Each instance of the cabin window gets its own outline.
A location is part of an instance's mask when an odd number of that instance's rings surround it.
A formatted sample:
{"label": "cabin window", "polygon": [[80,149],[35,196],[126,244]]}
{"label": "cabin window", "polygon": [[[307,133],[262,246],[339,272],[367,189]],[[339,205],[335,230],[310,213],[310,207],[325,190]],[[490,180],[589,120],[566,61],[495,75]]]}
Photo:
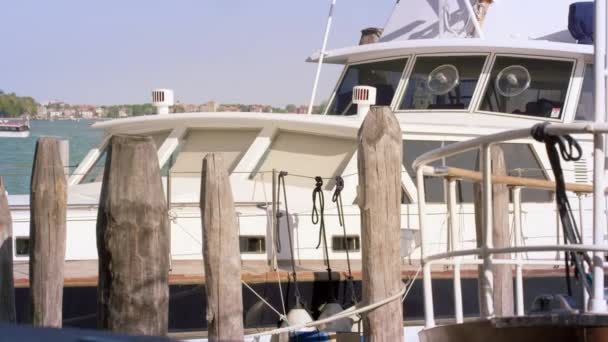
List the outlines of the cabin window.
{"label": "cabin window", "polygon": [[595,121],[594,106],[594,84],[595,78],[593,65],[586,65],[584,75],[583,83],[575,117],[575,120],[586,121]]}
{"label": "cabin window", "polygon": [[407,62],[407,58],[399,59],[352,65],[348,66],[338,87],[332,102],[328,107],[327,113],[331,115],[353,115],[357,113],[357,106],[352,103],[352,92],[354,87],[360,85],[375,87],[377,92],[376,105],[381,106],[389,106],[394,96]]}
{"label": "cabin window", "polygon": [[18,256],[29,256],[30,246],[30,241],[29,237],[16,237],[15,240],[15,255]]}
{"label": "cabin window", "polygon": [[356,252],[360,250],[360,240],[359,236],[355,235],[348,236],[332,236],[332,250],[336,252],[344,252],[348,250],[350,252]]}
{"label": "cabin window", "polygon": [[[503,150],[507,167],[507,173],[512,176],[516,176],[540,179],[547,179],[546,175],[534,153],[531,146],[527,144],[504,143],[499,145]],[[440,141],[408,140],[403,142],[403,164],[409,174],[416,185],[416,172],[412,168],[413,161],[423,153],[454,143],[453,141]],[[477,168],[478,150],[472,150],[432,162],[430,166],[447,166],[473,170]],[[425,198],[428,203],[445,203],[447,194],[444,189],[444,180],[440,177],[425,176]],[[474,199],[473,183],[466,181],[457,181],[456,195],[458,203],[472,203]],[[522,189],[522,202],[548,202],[552,200],[551,192],[542,190]]]}
{"label": "cabin window", "polygon": [[414,68],[409,78],[407,87],[399,106],[399,110],[467,110],[477,86],[486,56],[443,56],[441,57],[417,57]]}
{"label": "cabin window", "polygon": [[265,236],[240,236],[239,238],[240,252],[244,254],[254,254],[265,253],[266,250],[265,245]]}
{"label": "cabin window", "polygon": [[574,64],[574,62],[516,57],[498,56],[495,61],[483,100],[481,104],[480,110],[485,111],[522,115],[543,118],[561,119],[564,108],[564,105]]}

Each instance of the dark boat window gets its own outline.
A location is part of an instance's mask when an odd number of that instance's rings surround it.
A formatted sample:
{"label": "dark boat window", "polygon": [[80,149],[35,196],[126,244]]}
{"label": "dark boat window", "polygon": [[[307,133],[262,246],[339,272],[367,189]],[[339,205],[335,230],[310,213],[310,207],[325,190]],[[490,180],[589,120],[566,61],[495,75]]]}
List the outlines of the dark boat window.
{"label": "dark boat window", "polygon": [[265,236],[240,236],[239,238],[240,252],[244,254],[257,254],[266,252],[265,243]]}
{"label": "dark boat window", "polygon": [[594,84],[595,78],[593,65],[588,64],[585,68],[583,83],[575,117],[575,120],[586,121],[595,121],[594,108]]}
{"label": "dark boat window", "polygon": [[332,250],[335,252],[344,252],[347,250],[350,252],[355,252],[360,250],[360,240],[359,236],[355,235],[349,236],[332,236]]}
{"label": "dark boat window", "polygon": [[16,237],[15,240],[15,255],[18,256],[29,256],[30,245],[30,241],[29,237]]}
{"label": "dark boat window", "polygon": [[444,57],[418,57],[408,81],[407,87],[399,106],[399,110],[464,110],[468,108],[479,80],[486,56],[446,56]]}
{"label": "dark boat window", "polygon": [[[530,178],[547,179],[540,163],[536,157],[530,145],[522,144],[505,143],[500,145],[504,152],[508,175]],[[416,172],[412,168],[413,161],[422,154],[431,150],[454,143],[453,141],[443,141],[405,140],[403,144],[403,164],[416,186]],[[454,167],[471,170],[476,170],[478,154],[476,149],[430,163],[431,166],[440,166],[444,165]],[[425,176],[425,198],[428,203],[444,203],[447,195],[444,191],[444,178]],[[549,202],[553,199],[550,191],[527,189],[522,189],[522,202]],[[472,203],[474,199],[473,183],[466,181],[457,181],[457,202],[462,203]]]}
{"label": "dark boat window", "polygon": [[376,105],[383,106],[389,106],[391,103],[407,62],[407,58],[399,59],[352,65],[348,66],[345,73],[327,112],[330,115],[354,115],[357,111],[356,105],[352,104],[352,91],[355,86],[362,85],[375,87],[377,92]]}
{"label": "dark boat window", "polygon": [[561,119],[566,96],[574,64],[573,62],[530,58],[498,56],[494,64],[480,110],[545,118]]}

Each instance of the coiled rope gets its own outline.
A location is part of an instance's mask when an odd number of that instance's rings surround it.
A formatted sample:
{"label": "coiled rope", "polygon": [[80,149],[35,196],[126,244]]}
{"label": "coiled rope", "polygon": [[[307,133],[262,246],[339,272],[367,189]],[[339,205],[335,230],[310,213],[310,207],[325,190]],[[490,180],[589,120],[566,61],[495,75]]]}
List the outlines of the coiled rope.
{"label": "coiled rope", "polygon": [[[344,188],[344,180],[340,175],[335,177],[336,186],[334,192],[332,196],[332,202],[336,204],[338,216],[339,225],[342,227],[344,240],[346,243],[347,239],[346,226],[344,216],[344,212],[341,193]],[[355,291],[354,287],[354,283],[351,266],[350,255],[348,245],[346,249],[345,248],[346,255],[348,272],[347,281],[348,288],[350,292],[351,297],[350,298],[353,304],[355,304],[358,302]]]}
{"label": "coiled rope", "polygon": [[322,177],[318,176],[315,179],[315,188],[313,189],[312,196],[313,205],[311,215],[311,220],[314,225],[319,224],[320,228],[319,233],[318,243],[315,248],[318,249],[323,243],[324,251],[324,260],[328,276],[329,288],[328,302],[336,302],[333,285],[332,276],[332,271],[330,261],[326,234],[324,213],[325,205],[325,201],[322,188],[323,186],[323,181]]}
{"label": "coiled rope", "polygon": [[[545,144],[548,157],[554,174],[556,187],[556,197],[557,207],[562,225],[564,240],[564,244],[581,244],[582,240],[567,196],[564,176],[560,161],[560,155],[566,161],[578,161],[582,156],[582,149],[576,140],[569,135],[555,135],[546,133],[546,128],[550,123],[546,122],[532,126],[531,134],[534,139]],[[583,265],[583,261],[590,265],[591,261],[589,257],[585,252],[565,252],[565,261],[568,295],[572,297],[572,289],[570,275],[570,258],[575,268],[575,274],[579,279],[581,285],[590,293],[591,287],[591,280],[585,277],[585,270]]]}
{"label": "coiled rope", "polygon": [[[282,188],[283,197],[285,209],[285,214],[287,226],[291,264],[292,270],[292,276],[294,280],[294,293],[296,301],[296,306],[302,305],[301,299],[301,295],[297,279],[297,275],[295,265],[294,251],[293,246],[290,220],[286,190],[285,177],[289,174],[285,171],[281,171],[278,176],[277,197],[275,198],[280,199],[281,189]],[[277,210],[277,233],[279,230],[279,218],[280,220],[279,210]],[[277,235],[277,240],[280,240],[279,235]],[[276,206],[279,208],[280,205]]]}

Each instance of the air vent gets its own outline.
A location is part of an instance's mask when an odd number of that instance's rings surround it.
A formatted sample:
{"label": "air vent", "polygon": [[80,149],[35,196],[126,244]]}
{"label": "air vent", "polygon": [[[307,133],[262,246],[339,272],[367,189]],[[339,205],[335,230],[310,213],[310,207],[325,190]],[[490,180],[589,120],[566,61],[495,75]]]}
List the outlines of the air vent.
{"label": "air vent", "polygon": [[574,173],[575,183],[588,184],[589,182],[589,176],[587,167],[587,163],[585,158],[582,158],[572,164],[574,164]]}
{"label": "air vent", "polygon": [[353,88],[352,99],[352,103],[357,105],[357,114],[361,116],[365,116],[369,111],[371,106],[376,104],[376,88],[368,86],[356,86]]}
{"label": "air vent", "polygon": [[174,105],[174,95],[172,90],[168,89],[156,89],[152,91],[152,103],[157,109],[157,114],[169,114],[169,107]]}

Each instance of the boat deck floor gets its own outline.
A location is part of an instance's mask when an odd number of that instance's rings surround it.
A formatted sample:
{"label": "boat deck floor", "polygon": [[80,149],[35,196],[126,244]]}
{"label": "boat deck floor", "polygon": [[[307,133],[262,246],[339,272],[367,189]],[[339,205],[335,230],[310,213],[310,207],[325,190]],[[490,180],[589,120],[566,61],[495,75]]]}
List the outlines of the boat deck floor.
{"label": "boat deck floor", "polygon": [[[248,283],[255,283],[276,282],[279,276],[282,281],[288,281],[292,271],[289,261],[280,262],[276,271],[265,260],[255,261],[242,261],[242,279]],[[97,260],[65,261],[65,286],[71,287],[88,286],[97,286],[98,264]],[[170,284],[204,284],[204,266],[202,260],[173,260],[169,278]],[[305,281],[323,281],[328,279],[326,267],[322,261],[310,260],[304,260],[296,263],[296,268],[298,280]],[[524,277],[533,277],[563,276],[565,268],[561,267],[534,265],[529,265],[524,268]],[[28,262],[18,261],[14,263],[15,287],[29,287],[29,267]],[[348,266],[346,260],[331,260],[332,279],[346,279],[348,274]],[[402,278],[406,279],[414,276],[419,269],[419,265],[405,261],[401,265]],[[433,277],[438,279],[445,278],[451,278],[453,273],[450,266],[436,265],[433,269]],[[461,274],[462,278],[477,278],[477,265],[461,265]],[[351,261],[351,267],[354,279],[361,280],[361,261]]]}

